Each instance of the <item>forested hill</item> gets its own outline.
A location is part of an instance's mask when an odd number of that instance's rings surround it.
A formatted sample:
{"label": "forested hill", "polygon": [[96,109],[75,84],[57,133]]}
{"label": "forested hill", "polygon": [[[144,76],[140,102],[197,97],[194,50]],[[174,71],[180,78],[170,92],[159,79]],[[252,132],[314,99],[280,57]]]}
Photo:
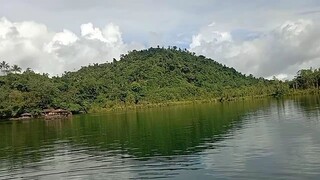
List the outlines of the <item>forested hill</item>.
{"label": "forested hill", "polygon": [[197,56],[193,53],[183,50],[178,49],[174,47],[169,49],[159,48],[152,48],[140,51],[133,51],[125,55],[121,56],[120,60],[114,59],[112,63],[96,64],[83,67],[78,72],[67,72],[60,77],[49,78],[46,74],[41,75],[36,73],[29,69],[21,73],[5,71],[6,75],[0,77],[0,118],[15,116],[25,112],[38,113],[43,109],[48,108],[62,108],[70,110],[74,112],[86,111],[94,109],[105,109],[117,106],[138,105],[181,101],[198,100],[231,99],[229,98],[259,95],[269,95],[279,90],[278,84],[273,81],[268,81],[262,78],[257,79],[252,76],[243,75],[232,68],[227,67],[203,56]]}
{"label": "forested hill", "polygon": [[[92,94],[108,94],[108,98],[116,99],[118,98],[124,102],[128,101],[133,102],[131,97],[138,95],[143,96],[145,100],[151,101],[174,100],[180,100],[191,97],[203,95],[209,93],[219,97],[224,89],[233,88],[255,84],[260,81],[252,76],[246,76],[236,71],[235,69],[224,66],[211,59],[208,59],[203,56],[196,56],[192,53],[185,51],[171,49],[151,48],[147,50],[133,51],[126,55],[122,55],[119,61],[115,60],[111,63],[102,64],[85,67],[76,72],[70,73],[66,73],[61,79],[68,84],[73,84],[77,86],[88,85],[83,93],[88,91]],[[121,94],[125,97],[116,97]],[[142,97],[135,100],[143,100]]]}
{"label": "forested hill", "polygon": [[174,49],[150,48],[150,49],[139,51],[133,51],[121,56],[120,60],[114,59],[112,63],[96,64],[85,67],[76,72],[70,72],[65,74],[60,80],[67,86],[80,87],[81,94],[87,97],[95,98],[99,102],[110,103],[114,102],[130,104],[149,103],[154,103],[170,101],[178,101],[199,99],[220,97],[229,90],[244,87],[249,87],[256,84],[268,82],[267,80],[254,78],[251,74],[249,77],[238,72],[233,68],[227,67],[203,56],[197,56],[193,53],[186,51]]}

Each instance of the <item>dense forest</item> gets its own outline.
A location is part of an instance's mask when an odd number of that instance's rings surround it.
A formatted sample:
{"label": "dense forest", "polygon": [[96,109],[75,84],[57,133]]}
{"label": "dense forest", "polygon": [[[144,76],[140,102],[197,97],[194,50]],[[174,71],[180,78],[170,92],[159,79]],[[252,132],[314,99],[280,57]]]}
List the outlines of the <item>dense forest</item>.
{"label": "dense forest", "polygon": [[112,63],[96,64],[83,67],[78,71],[74,72],[65,72],[61,77],[51,77],[47,74],[42,74],[36,73],[29,68],[22,72],[22,69],[16,65],[11,66],[4,61],[0,63],[0,67],[3,75],[0,78],[0,118],[16,117],[23,113],[28,112],[36,115],[46,108],[61,108],[69,110],[75,113],[111,109],[117,107],[122,107],[186,101],[204,100],[209,101],[226,101],[246,97],[279,96],[300,91],[304,89],[312,89],[318,92],[320,81],[320,69],[312,69],[299,71],[295,79],[291,81],[283,82],[276,79],[272,80],[267,80],[263,78],[256,78],[251,75],[245,75],[238,72],[233,68],[230,68],[204,56],[197,56],[193,53],[186,50],[182,50],[175,47],[169,48],[161,48],[157,47],[139,51],[133,51],[121,56],[119,60],[113,59]]}

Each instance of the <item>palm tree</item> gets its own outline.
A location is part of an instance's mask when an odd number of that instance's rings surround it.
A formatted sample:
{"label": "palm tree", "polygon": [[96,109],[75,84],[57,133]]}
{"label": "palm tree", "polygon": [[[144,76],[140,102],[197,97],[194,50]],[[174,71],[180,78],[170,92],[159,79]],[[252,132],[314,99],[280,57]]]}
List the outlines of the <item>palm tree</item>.
{"label": "palm tree", "polygon": [[7,73],[8,72],[10,67],[8,63],[6,61],[2,61],[0,64],[0,68],[3,73]]}
{"label": "palm tree", "polygon": [[19,72],[19,74],[22,70],[21,67],[17,66],[19,65],[14,65],[11,67],[11,71],[15,73]]}
{"label": "palm tree", "polygon": [[27,73],[33,72],[33,70],[32,69],[28,67],[25,71]]}
{"label": "palm tree", "polygon": [[7,63],[4,61],[3,60],[0,64],[0,69],[2,70],[4,65]]}

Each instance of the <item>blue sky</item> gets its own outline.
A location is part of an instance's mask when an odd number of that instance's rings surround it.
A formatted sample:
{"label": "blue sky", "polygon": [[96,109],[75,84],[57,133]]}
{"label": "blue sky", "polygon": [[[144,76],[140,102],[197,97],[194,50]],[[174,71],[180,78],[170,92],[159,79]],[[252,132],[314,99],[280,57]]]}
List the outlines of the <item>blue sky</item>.
{"label": "blue sky", "polygon": [[[15,0],[0,0],[0,47],[0,57],[12,64],[17,64],[25,68],[30,67],[39,72],[48,72],[52,74],[59,74],[67,70],[76,70],[81,66],[96,62],[102,63],[133,49],[140,49],[158,45],[164,46],[175,45],[207,56],[247,74],[266,77],[292,78],[300,68],[319,67],[320,63],[319,33],[320,1],[314,0],[223,0],[199,0],[195,1],[171,0],[154,1],[150,0],[133,0],[129,1],[121,0],[114,1],[86,0],[29,0],[25,1]],[[51,68],[57,61],[61,65]]]}

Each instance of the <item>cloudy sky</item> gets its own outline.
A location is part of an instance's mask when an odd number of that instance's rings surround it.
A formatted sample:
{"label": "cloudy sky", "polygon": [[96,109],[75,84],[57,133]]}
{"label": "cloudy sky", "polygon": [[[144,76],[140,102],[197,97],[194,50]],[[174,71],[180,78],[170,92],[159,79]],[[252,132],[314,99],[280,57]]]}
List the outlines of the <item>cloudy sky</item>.
{"label": "cloudy sky", "polygon": [[12,64],[17,64],[24,68],[30,67],[38,72],[47,72],[53,75],[61,74],[65,71],[72,71],[91,63],[100,63],[109,61],[130,50],[147,48],[151,46],[177,46],[209,57],[223,64],[234,67],[243,73],[252,74],[258,77],[267,77],[292,78],[300,68],[320,67],[320,0],[184,0],[163,0],[159,1],[149,0],[53,0],[0,0],[0,61],[4,60]]}

